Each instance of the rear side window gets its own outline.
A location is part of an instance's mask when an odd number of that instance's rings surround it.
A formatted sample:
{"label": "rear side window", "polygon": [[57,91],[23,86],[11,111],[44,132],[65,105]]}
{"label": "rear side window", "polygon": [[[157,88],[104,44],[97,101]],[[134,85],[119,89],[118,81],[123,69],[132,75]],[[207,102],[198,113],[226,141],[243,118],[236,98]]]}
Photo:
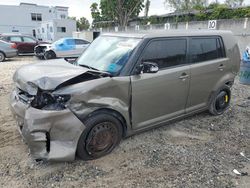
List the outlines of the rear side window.
{"label": "rear side window", "polygon": [[162,40],[159,40],[150,42],[150,43],[146,48],[143,53],[142,57],[142,61],[147,62],[152,62],[157,63],[158,67],[161,69],[167,68],[169,67],[178,66],[186,63],[186,59],[187,43],[186,39],[166,39]]}
{"label": "rear side window", "polygon": [[23,41],[29,43],[35,43],[37,42],[33,39],[29,37],[23,37]]}
{"label": "rear side window", "polygon": [[190,46],[191,62],[194,63],[212,60],[220,58],[225,57],[223,45],[221,40],[218,36],[217,38],[193,38],[191,41]]}
{"label": "rear side window", "polygon": [[79,39],[75,39],[76,45],[83,45],[88,44],[90,43],[84,40]]}
{"label": "rear side window", "polygon": [[12,42],[22,42],[22,41],[21,37],[16,36],[13,36],[9,37],[9,40]]}

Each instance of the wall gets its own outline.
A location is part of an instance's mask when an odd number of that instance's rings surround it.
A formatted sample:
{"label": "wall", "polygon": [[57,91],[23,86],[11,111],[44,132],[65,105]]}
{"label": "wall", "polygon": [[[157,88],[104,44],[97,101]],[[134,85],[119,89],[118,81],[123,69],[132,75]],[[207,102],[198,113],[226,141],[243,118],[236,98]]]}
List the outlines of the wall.
{"label": "wall", "polygon": [[[245,46],[250,45],[250,18],[243,18],[241,19],[220,20],[217,20],[217,25],[216,29],[219,30],[231,30],[237,38],[238,42],[241,52],[245,51]],[[165,30],[172,29],[170,30],[177,29],[188,29],[186,30],[193,29],[208,29],[208,21],[197,21],[193,22],[189,22],[173,23],[164,24],[140,26],[138,31],[138,26],[130,26],[126,28],[127,33],[128,32],[135,32],[147,30],[157,31],[158,30]],[[105,32],[115,32],[115,28],[103,28],[102,31]]]}
{"label": "wall", "polygon": [[[44,41],[53,42],[61,38],[67,37],[71,37],[73,36],[73,32],[76,31],[76,22],[75,20],[67,19],[53,19],[53,20],[42,22],[40,26],[36,28],[37,36],[37,38],[42,40]],[[66,28],[66,32],[59,32],[57,31],[57,27],[64,27]],[[51,29],[50,29],[52,26],[52,32]],[[44,30],[44,32],[41,31]]]}
{"label": "wall", "polygon": [[[73,32],[76,31],[76,22],[75,20],[67,19],[62,19],[60,20],[58,19],[54,21],[54,41],[64,37],[71,37],[73,36]],[[57,32],[57,27],[66,27],[66,31],[65,33],[59,32]]]}

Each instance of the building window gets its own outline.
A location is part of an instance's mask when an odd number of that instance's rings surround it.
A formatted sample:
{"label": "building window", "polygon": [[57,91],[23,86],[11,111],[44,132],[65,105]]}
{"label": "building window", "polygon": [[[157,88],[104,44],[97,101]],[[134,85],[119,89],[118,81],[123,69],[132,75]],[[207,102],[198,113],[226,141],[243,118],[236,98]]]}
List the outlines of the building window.
{"label": "building window", "polygon": [[31,12],[31,17],[32,21],[42,21],[42,14],[32,13]]}
{"label": "building window", "polygon": [[57,32],[61,33],[65,33],[66,31],[66,27],[57,27]]}
{"label": "building window", "polygon": [[53,33],[53,28],[54,27],[50,26],[50,32]]}
{"label": "building window", "polygon": [[66,15],[63,14],[59,17],[61,17],[61,19],[66,19]]}
{"label": "building window", "polygon": [[42,27],[42,33],[46,32],[45,31],[44,27],[43,29]]}

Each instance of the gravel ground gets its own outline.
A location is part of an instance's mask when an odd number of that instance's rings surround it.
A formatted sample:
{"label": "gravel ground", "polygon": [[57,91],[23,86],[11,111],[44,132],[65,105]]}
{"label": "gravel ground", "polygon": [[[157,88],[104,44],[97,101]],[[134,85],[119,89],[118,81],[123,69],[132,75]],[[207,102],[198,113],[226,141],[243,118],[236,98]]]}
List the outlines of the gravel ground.
{"label": "gravel ground", "polygon": [[98,160],[87,162],[77,160],[73,162],[59,163],[37,163],[32,160],[28,154],[28,147],[23,143],[15,126],[15,122],[11,115],[8,102],[11,89],[13,87],[11,78],[15,70],[23,64],[32,63],[38,61],[31,57],[21,57],[0,64],[0,162],[0,187],[96,187],[203,187],[237,187],[250,188],[250,176],[238,176],[233,173],[233,169],[250,174],[250,162],[239,154],[243,151],[250,159],[250,106],[246,106],[242,105],[250,95],[250,86],[244,86],[239,84],[237,80],[233,88],[233,94],[231,107],[224,115],[216,117],[211,116],[205,112],[183,120],[149,131],[134,136],[124,140],[113,153]]}

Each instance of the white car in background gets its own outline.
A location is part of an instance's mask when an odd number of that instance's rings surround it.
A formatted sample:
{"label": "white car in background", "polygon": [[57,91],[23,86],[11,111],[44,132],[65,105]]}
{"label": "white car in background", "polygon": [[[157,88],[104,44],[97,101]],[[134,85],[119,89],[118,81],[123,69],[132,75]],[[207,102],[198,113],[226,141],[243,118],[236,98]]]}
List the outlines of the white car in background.
{"label": "white car in background", "polygon": [[85,50],[89,45],[91,43],[87,41],[82,39],[72,38],[63,38],[51,44],[43,44],[37,45],[34,49],[35,54],[38,58],[42,59],[46,59],[65,58],[67,57],[72,58],[76,58],[80,56]]}

